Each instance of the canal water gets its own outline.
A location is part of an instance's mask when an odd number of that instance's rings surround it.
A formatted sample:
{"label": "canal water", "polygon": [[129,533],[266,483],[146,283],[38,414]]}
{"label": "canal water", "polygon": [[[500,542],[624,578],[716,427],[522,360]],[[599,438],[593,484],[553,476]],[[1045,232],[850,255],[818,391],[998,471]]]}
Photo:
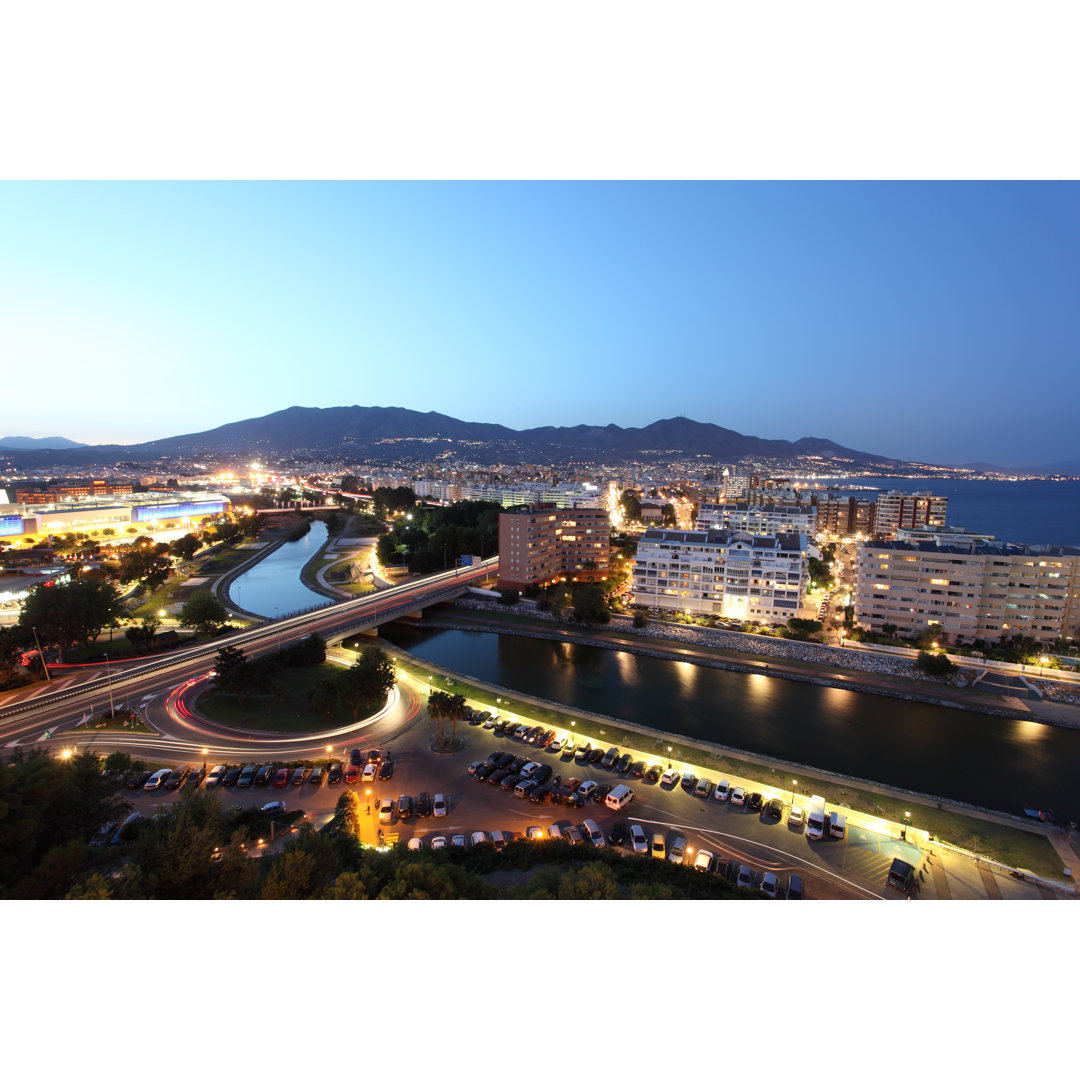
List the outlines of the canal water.
{"label": "canal water", "polygon": [[300,579],[300,571],[327,539],[327,526],[322,521],[315,521],[306,535],[298,540],[287,543],[235,579],[228,588],[233,603],[246,610],[270,619],[330,604],[333,600],[308,588]]}
{"label": "canal water", "polygon": [[1026,806],[1054,810],[1059,821],[1080,821],[1080,731],[753,674],[747,674],[575,644],[471,631],[411,629],[395,623],[380,630],[389,641],[428,661],[509,689],[682,735],[923,793],[1019,815]]}

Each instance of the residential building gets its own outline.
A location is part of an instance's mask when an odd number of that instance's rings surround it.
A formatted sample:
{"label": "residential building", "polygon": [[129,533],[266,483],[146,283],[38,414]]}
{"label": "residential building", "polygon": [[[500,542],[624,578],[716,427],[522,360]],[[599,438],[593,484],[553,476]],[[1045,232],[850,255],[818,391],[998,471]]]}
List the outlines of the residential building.
{"label": "residential building", "polygon": [[944,496],[935,496],[932,491],[907,492],[893,490],[877,494],[874,531],[879,538],[884,540],[895,539],[897,528],[909,528],[940,527],[946,524],[948,498]]}
{"label": "residential building", "polygon": [[880,632],[884,623],[894,624],[902,635],[917,636],[929,630],[951,642],[996,641],[1018,634],[1046,642],[1080,635],[1080,548],[1005,544],[949,543],[942,536],[935,542],[874,541],[857,544],[853,600],[857,625]]}
{"label": "residential building", "polygon": [[816,527],[819,533],[839,537],[863,536],[869,538],[874,534],[876,514],[876,500],[825,493],[819,494],[815,493],[810,498],[817,511]]}
{"label": "residential building", "polygon": [[721,503],[703,502],[700,507],[696,523],[698,529],[718,528],[740,530],[756,535],[772,535],[789,532],[803,533],[811,538],[815,535],[816,509],[809,503],[780,504],[773,502],[758,505],[751,502],[735,502]]}
{"label": "residential building", "polygon": [[499,515],[499,569],[498,588],[523,590],[531,586],[545,586],[560,581],[572,583],[607,579],[610,555],[610,522],[607,510],[592,508],[565,509],[546,504],[538,504]]}
{"label": "residential building", "polygon": [[642,607],[780,624],[797,615],[806,580],[806,534],[756,535],[737,529],[713,529],[702,531],[648,529],[639,541],[633,569],[634,603]]}

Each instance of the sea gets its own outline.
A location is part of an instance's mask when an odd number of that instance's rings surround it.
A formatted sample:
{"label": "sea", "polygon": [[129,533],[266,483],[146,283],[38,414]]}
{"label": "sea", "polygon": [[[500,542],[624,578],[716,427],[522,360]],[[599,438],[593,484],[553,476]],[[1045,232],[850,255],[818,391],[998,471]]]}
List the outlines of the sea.
{"label": "sea", "polygon": [[988,480],[974,479],[944,480],[879,477],[831,481],[808,479],[799,482],[819,485],[830,490],[873,499],[879,491],[898,490],[909,492],[929,490],[949,498],[946,524],[962,527],[969,531],[994,536],[996,540],[1015,543],[1080,546],[1080,480]]}

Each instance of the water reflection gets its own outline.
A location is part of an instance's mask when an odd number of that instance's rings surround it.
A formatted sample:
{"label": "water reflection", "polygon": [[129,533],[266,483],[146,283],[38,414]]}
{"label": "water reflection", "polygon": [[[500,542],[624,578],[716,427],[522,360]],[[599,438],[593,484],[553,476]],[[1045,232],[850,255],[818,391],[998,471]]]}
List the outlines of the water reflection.
{"label": "water reflection", "polygon": [[760,675],[726,671],[584,646],[476,632],[410,630],[396,625],[385,630],[385,637],[436,663],[515,690],[666,731],[866,779],[1019,814],[1025,805],[1054,809],[1060,819],[1080,818],[1080,799],[1073,780],[1080,766],[1080,731],[1061,728]]}

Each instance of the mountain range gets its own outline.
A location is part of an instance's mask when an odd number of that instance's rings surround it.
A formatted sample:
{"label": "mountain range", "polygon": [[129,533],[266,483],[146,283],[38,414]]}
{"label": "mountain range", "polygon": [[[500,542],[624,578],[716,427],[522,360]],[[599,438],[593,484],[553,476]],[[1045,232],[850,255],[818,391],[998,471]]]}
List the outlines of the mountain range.
{"label": "mountain range", "polygon": [[617,425],[560,427],[548,426],[519,431],[497,424],[467,422],[435,412],[423,413],[399,407],[353,406],[314,408],[296,406],[260,417],[238,421],[206,431],[131,445],[74,446],[67,449],[48,449],[39,444],[24,449],[7,443],[8,456],[17,464],[69,466],[171,458],[232,457],[403,460],[430,460],[450,454],[481,463],[586,461],[613,462],[666,453],[734,462],[743,457],[790,459],[810,456],[862,465],[897,465],[897,460],[845,447],[824,438],[804,437],[794,441],[764,439],[681,417],[660,420],[641,428],[622,428]]}
{"label": "mountain range", "polygon": [[37,438],[22,436],[8,436],[0,438],[0,449],[32,450],[65,449],[82,447],[86,445],[60,436],[54,436]]}

